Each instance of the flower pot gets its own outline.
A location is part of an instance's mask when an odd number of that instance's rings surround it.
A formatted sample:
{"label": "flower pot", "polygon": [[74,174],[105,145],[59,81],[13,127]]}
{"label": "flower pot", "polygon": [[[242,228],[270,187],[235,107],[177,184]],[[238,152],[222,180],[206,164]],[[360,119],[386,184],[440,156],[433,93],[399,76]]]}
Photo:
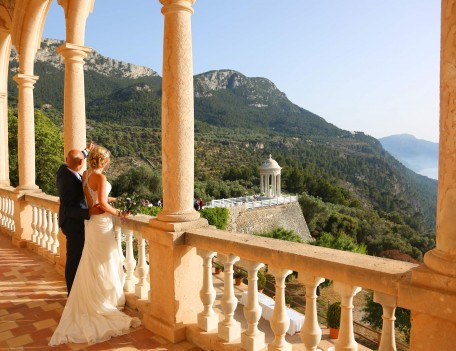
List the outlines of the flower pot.
{"label": "flower pot", "polygon": [[221,268],[215,268],[215,274],[217,274],[221,273],[222,269],[221,271]]}
{"label": "flower pot", "polygon": [[235,279],[235,284],[233,284],[237,286],[241,285],[242,281],[242,278],[235,278],[234,281]]}
{"label": "flower pot", "polygon": [[331,328],[330,326],[329,331],[329,335],[331,339],[336,339],[338,338],[339,330],[338,328]]}

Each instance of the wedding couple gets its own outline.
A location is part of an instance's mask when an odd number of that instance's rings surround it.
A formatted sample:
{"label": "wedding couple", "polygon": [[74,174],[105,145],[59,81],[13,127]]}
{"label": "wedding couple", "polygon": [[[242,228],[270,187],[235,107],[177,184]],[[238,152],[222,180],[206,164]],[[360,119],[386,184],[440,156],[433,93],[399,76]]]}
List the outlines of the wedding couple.
{"label": "wedding couple", "polygon": [[[112,337],[127,333],[130,327],[140,326],[140,320],[129,316],[119,310],[125,303],[125,296],[123,291],[124,275],[120,252],[114,236],[112,216],[126,217],[128,214],[118,210],[108,204],[108,196],[111,186],[103,172],[110,164],[110,152],[102,146],[95,146],[91,143],[84,151],[72,150],[68,153],[65,164],[60,167],[57,173],[57,183],[60,199],[59,224],[67,239],[67,257],[65,276],[69,296],[60,321],[49,343],[52,346],[71,342],[92,344],[106,341]],[[81,177],[79,173],[87,156],[88,169]]]}

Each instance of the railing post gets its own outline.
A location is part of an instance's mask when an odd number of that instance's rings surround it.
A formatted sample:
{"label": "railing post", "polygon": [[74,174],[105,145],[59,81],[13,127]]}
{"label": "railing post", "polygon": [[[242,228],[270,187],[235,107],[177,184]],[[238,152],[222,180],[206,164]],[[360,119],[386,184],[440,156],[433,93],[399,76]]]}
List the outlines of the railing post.
{"label": "railing post", "polygon": [[221,300],[221,304],[225,318],[218,326],[218,336],[225,341],[230,342],[239,338],[241,334],[241,330],[240,323],[234,319],[234,315],[238,302],[237,298],[235,297],[233,283],[233,266],[235,262],[239,261],[239,257],[231,254],[228,255],[219,253],[217,256],[219,260],[224,266],[224,289],[223,296]]}
{"label": "railing post", "polygon": [[198,313],[198,327],[206,331],[216,329],[219,321],[218,314],[214,312],[213,308],[213,304],[217,295],[213,286],[212,275],[212,259],[217,253],[212,251],[208,251],[200,249],[197,249],[197,253],[202,257],[203,261],[203,285],[200,291],[200,297],[204,307],[204,310],[200,313]]}
{"label": "railing post", "polygon": [[382,319],[383,319],[382,331],[379,349],[379,351],[396,351],[395,334],[394,323],[395,325],[395,309],[397,305],[397,297],[395,296],[379,292],[374,292],[374,301],[382,305],[383,311]]}
{"label": "railing post", "polygon": [[54,222],[52,233],[53,241],[51,246],[51,250],[54,254],[58,254],[58,251],[60,244],[58,240],[58,235],[59,227],[58,220],[58,216],[57,212],[53,212],[53,224]]}
{"label": "railing post", "polygon": [[[135,278],[134,273],[136,266],[136,260],[134,259],[133,246],[133,231],[128,229],[124,230],[126,249],[126,257],[124,261],[124,265],[126,270],[126,277],[124,287],[125,292],[133,292],[135,288],[135,285],[137,281],[136,276]],[[120,233],[122,228],[118,227],[117,231]]]}
{"label": "railing post", "polygon": [[36,205],[32,205],[32,226],[33,232],[31,236],[31,241],[36,244],[38,243],[38,234],[39,236],[38,229],[38,220],[39,222],[38,215],[38,209]]}
{"label": "railing post", "polygon": [[322,332],[318,322],[317,297],[316,290],[319,285],[324,282],[324,278],[314,276],[310,276],[300,273],[298,280],[304,284],[305,284],[306,296],[306,306],[304,323],[300,335],[301,339],[305,346],[305,351],[316,351],[317,347],[321,340]]}
{"label": "railing post", "polygon": [[42,229],[43,223],[43,208],[42,210],[41,206],[37,206],[38,216],[38,220],[37,229],[38,233],[37,240],[37,246],[39,247],[41,244],[42,239],[43,235]]}
{"label": "railing post", "polygon": [[42,216],[43,214],[42,232],[41,240],[40,245],[41,251],[40,249],[41,255],[43,251],[47,246],[48,236],[47,238],[48,230],[48,223],[47,219],[48,213],[48,209],[47,209],[43,207],[42,209],[43,213]]}
{"label": "railing post", "polygon": [[292,270],[270,266],[269,271],[275,278],[275,282],[276,293],[274,309],[270,322],[271,328],[274,333],[274,341],[268,345],[268,351],[282,351],[291,350],[291,344],[285,340],[285,335],[290,325],[290,319],[286,313],[285,296],[285,278],[292,273]]}
{"label": "railing post", "polygon": [[357,293],[361,291],[361,287],[353,286],[346,284],[338,282],[334,282],[334,290],[340,294],[341,298],[341,318],[339,336],[335,344],[335,351],[358,351],[358,345],[355,340],[354,336],[353,321],[353,298]]}
{"label": "railing post", "polygon": [[258,270],[264,266],[265,264],[251,261],[245,261],[245,267],[248,272],[248,299],[247,303],[244,307],[244,315],[248,325],[247,329],[241,336],[241,348],[248,351],[255,351],[262,350],[265,346],[265,334],[258,329],[258,323],[261,317],[262,309],[258,301],[257,274]]}
{"label": "railing post", "polygon": [[47,251],[51,251],[53,240],[52,233],[54,224],[53,222],[52,211],[50,210],[47,211],[48,215],[47,224],[48,222],[46,234],[47,234],[47,239],[45,248]]}
{"label": "railing post", "polygon": [[139,280],[135,287],[135,295],[141,299],[147,299],[149,294],[150,286],[147,281],[147,277],[149,270],[146,260],[145,245],[145,240],[140,233],[137,233],[138,251],[138,264],[136,270],[138,274]]}

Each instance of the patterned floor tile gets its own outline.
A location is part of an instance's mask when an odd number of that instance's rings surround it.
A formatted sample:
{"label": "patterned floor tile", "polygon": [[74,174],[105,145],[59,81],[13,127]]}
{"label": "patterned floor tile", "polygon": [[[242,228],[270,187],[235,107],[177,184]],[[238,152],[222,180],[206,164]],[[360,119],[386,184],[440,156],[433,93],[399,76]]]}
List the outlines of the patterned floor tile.
{"label": "patterned floor tile", "polygon": [[[25,248],[17,248],[12,245],[10,238],[0,233],[0,351],[12,350],[17,351],[23,350],[28,351],[42,350],[61,351],[82,350],[80,351],[110,350],[123,351],[154,350],[166,351],[169,342],[146,329],[142,326],[131,330],[129,334],[113,338],[103,343],[93,345],[83,344],[71,344],[49,347],[48,343],[60,319],[66,300],[66,286],[63,276],[57,273],[54,265],[35,253]],[[203,351],[198,348],[193,349],[190,343],[185,342],[180,349],[186,351]],[[126,309],[126,313],[132,316],[139,316],[138,312]]]}

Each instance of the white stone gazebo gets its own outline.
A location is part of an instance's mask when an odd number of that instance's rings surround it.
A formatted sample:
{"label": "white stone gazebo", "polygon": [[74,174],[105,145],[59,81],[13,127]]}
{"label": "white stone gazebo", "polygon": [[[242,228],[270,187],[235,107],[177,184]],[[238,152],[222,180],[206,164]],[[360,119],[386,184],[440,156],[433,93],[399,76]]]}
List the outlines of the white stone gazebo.
{"label": "white stone gazebo", "polygon": [[273,159],[271,153],[268,159],[264,161],[260,167],[260,191],[264,196],[269,198],[274,197],[281,197],[281,171],[282,167]]}

